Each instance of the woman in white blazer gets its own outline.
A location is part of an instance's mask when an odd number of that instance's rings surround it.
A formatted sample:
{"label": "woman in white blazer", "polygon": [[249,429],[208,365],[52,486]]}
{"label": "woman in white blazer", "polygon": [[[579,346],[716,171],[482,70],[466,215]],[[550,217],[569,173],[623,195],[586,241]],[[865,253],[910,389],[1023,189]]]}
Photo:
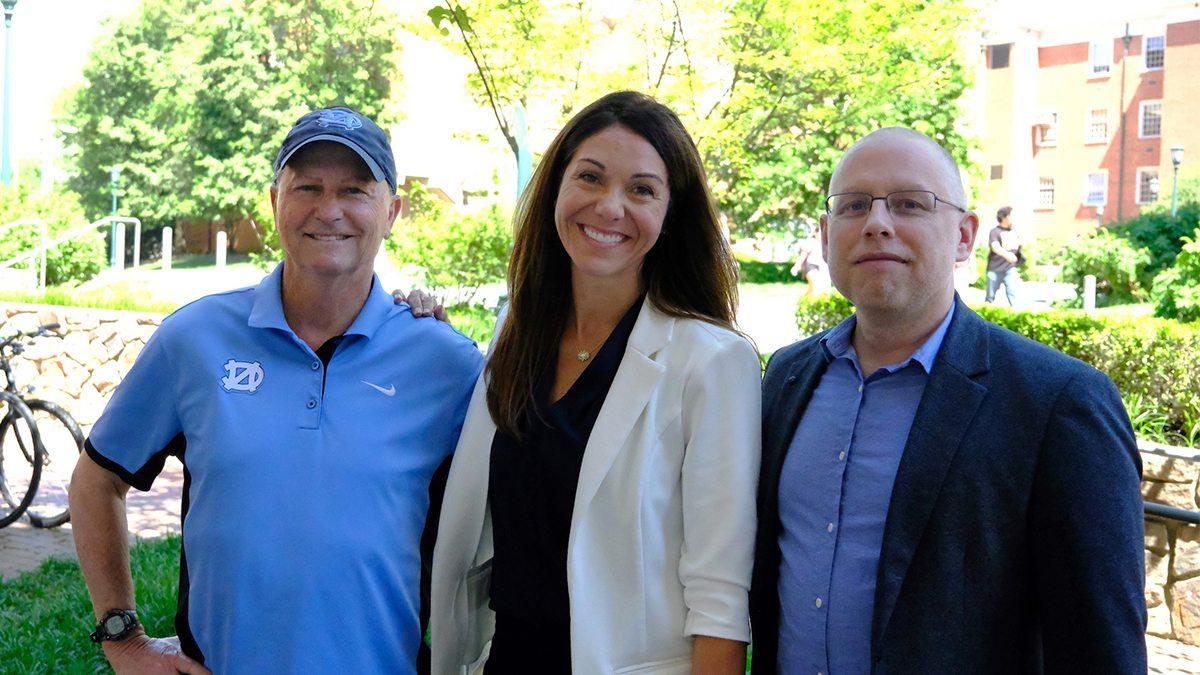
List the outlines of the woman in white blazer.
{"label": "woman in white blazer", "polygon": [[433,673],[571,672],[578,675],[622,673],[742,673],[749,634],[747,599],[751,573],[760,446],[760,366],[755,348],[732,327],[737,303],[735,263],[716,216],[699,155],[676,115],[651,98],[629,91],[603,96],[574,117],[551,143],[520,203],[509,273],[509,304],[469,409],[447,482],[433,562],[430,618]]}

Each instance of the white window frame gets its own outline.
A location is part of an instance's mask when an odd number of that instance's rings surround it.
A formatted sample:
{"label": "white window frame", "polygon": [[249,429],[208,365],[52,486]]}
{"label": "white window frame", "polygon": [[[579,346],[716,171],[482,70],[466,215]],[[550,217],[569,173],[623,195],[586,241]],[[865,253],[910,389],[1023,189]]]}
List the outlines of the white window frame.
{"label": "white window frame", "polygon": [[1089,42],[1088,74],[1089,78],[1108,77],[1111,73],[1113,57],[1113,43],[1111,38],[1103,40],[1093,40]]}
{"label": "white window frame", "polygon": [[[1142,205],[1154,203],[1158,198],[1158,194],[1154,194],[1152,199],[1146,199],[1146,195],[1142,192],[1143,181],[1142,179],[1143,175],[1150,172],[1154,172],[1154,178],[1158,179],[1159,167],[1140,167],[1136,169],[1135,196],[1135,203]],[[1159,186],[1161,190],[1161,182]]]}
{"label": "white window frame", "polygon": [[[1163,116],[1162,111],[1162,99],[1155,99],[1153,100],[1144,100],[1139,103],[1138,126],[1138,138],[1161,138]],[[1144,134],[1145,114],[1148,104],[1158,104],[1159,128],[1158,133],[1150,134]]]}
{"label": "white window frame", "polygon": [[[1105,143],[1109,140],[1108,108],[1089,108],[1085,114],[1084,135],[1084,140],[1085,144]],[[1099,111],[1103,112],[1104,122],[1104,132],[1102,137],[1093,137],[1092,130],[1093,123],[1092,119],[1093,113]]]}
{"label": "white window frame", "polygon": [[[1035,201],[1038,209],[1053,209],[1055,200],[1055,179],[1052,177],[1040,177],[1038,190]],[[1049,201],[1045,201],[1043,197],[1048,194],[1049,196]]]}
{"label": "white window frame", "polygon": [[1050,124],[1039,127],[1038,145],[1041,147],[1053,147],[1057,146],[1058,134],[1058,112],[1045,112],[1042,119],[1053,120]]}
{"label": "white window frame", "polygon": [[[1165,37],[1165,33],[1149,34],[1143,36],[1143,66],[1145,71],[1153,71],[1162,70],[1165,65],[1165,50],[1166,46]],[[1163,56],[1163,63],[1156,66],[1150,66],[1148,57],[1149,51],[1148,44],[1151,39],[1157,39],[1162,41],[1161,49]]]}
{"label": "white window frame", "polygon": [[[1096,171],[1091,171],[1085,174],[1082,203],[1086,206],[1102,206],[1107,204],[1108,188],[1108,171],[1104,169]],[[1092,176],[1102,176],[1102,191],[1100,201],[1090,199],[1092,192]]]}

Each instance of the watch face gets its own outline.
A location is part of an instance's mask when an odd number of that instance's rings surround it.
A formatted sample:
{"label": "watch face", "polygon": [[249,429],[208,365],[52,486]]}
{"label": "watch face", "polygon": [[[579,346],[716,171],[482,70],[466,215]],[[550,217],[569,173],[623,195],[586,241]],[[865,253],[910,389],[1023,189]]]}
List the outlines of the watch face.
{"label": "watch face", "polygon": [[121,633],[126,627],[124,617],[119,615],[109,617],[105,620],[104,625],[105,632],[110,635],[115,635]]}

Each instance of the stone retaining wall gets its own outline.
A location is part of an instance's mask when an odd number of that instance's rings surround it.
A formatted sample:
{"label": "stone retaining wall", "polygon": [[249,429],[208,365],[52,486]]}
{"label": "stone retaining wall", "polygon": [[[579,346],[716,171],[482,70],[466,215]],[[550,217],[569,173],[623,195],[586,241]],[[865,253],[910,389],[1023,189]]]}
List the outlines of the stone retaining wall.
{"label": "stone retaining wall", "polygon": [[[60,322],[63,336],[35,339],[13,363],[19,383],[36,385],[35,395],[64,405],[78,420],[86,433],[100,414],[109,396],[133,363],[145,343],[161,321],[162,315],[118,311],[0,303],[0,339],[17,330],[30,330],[43,323]],[[1146,601],[1149,613],[1148,633],[1200,646],[1200,526],[1147,518],[1145,534]],[[1200,510],[1200,451],[1142,444],[1143,472],[1142,493],[1147,500],[1191,510]]]}
{"label": "stone retaining wall", "polygon": [[26,345],[25,352],[12,360],[14,375],[22,389],[29,385],[34,385],[33,397],[43,398],[62,405],[76,418],[86,433],[101,413],[113,390],[132,365],[149,337],[161,322],[161,315],[121,311],[52,306],[0,303],[0,340],[18,331],[29,331],[44,323],[59,323],[61,337],[49,336],[23,341]]}
{"label": "stone retaining wall", "polygon": [[[1145,522],[1145,555],[1146,585],[1145,594],[1149,615],[1148,633],[1173,638],[1194,645],[1200,645],[1200,526],[1148,517]],[[1143,476],[1142,493],[1146,500],[1194,511],[1200,510],[1198,479],[1200,475],[1200,450],[1168,447],[1142,443]]]}

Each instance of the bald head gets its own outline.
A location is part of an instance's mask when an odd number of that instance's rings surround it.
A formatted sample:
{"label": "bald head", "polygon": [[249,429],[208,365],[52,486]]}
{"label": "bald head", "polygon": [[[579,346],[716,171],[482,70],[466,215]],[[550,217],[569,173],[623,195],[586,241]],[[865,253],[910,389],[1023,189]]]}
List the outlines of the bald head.
{"label": "bald head", "polygon": [[935,141],[907,127],[887,127],[872,132],[855,143],[838,162],[830,181],[829,194],[846,191],[845,184],[856,177],[845,175],[844,167],[850,157],[866,148],[882,146],[900,148],[911,156],[912,160],[907,168],[909,173],[902,178],[913,182],[909,189],[928,189],[961,206],[966,204],[965,192],[957,163],[948,151]]}

